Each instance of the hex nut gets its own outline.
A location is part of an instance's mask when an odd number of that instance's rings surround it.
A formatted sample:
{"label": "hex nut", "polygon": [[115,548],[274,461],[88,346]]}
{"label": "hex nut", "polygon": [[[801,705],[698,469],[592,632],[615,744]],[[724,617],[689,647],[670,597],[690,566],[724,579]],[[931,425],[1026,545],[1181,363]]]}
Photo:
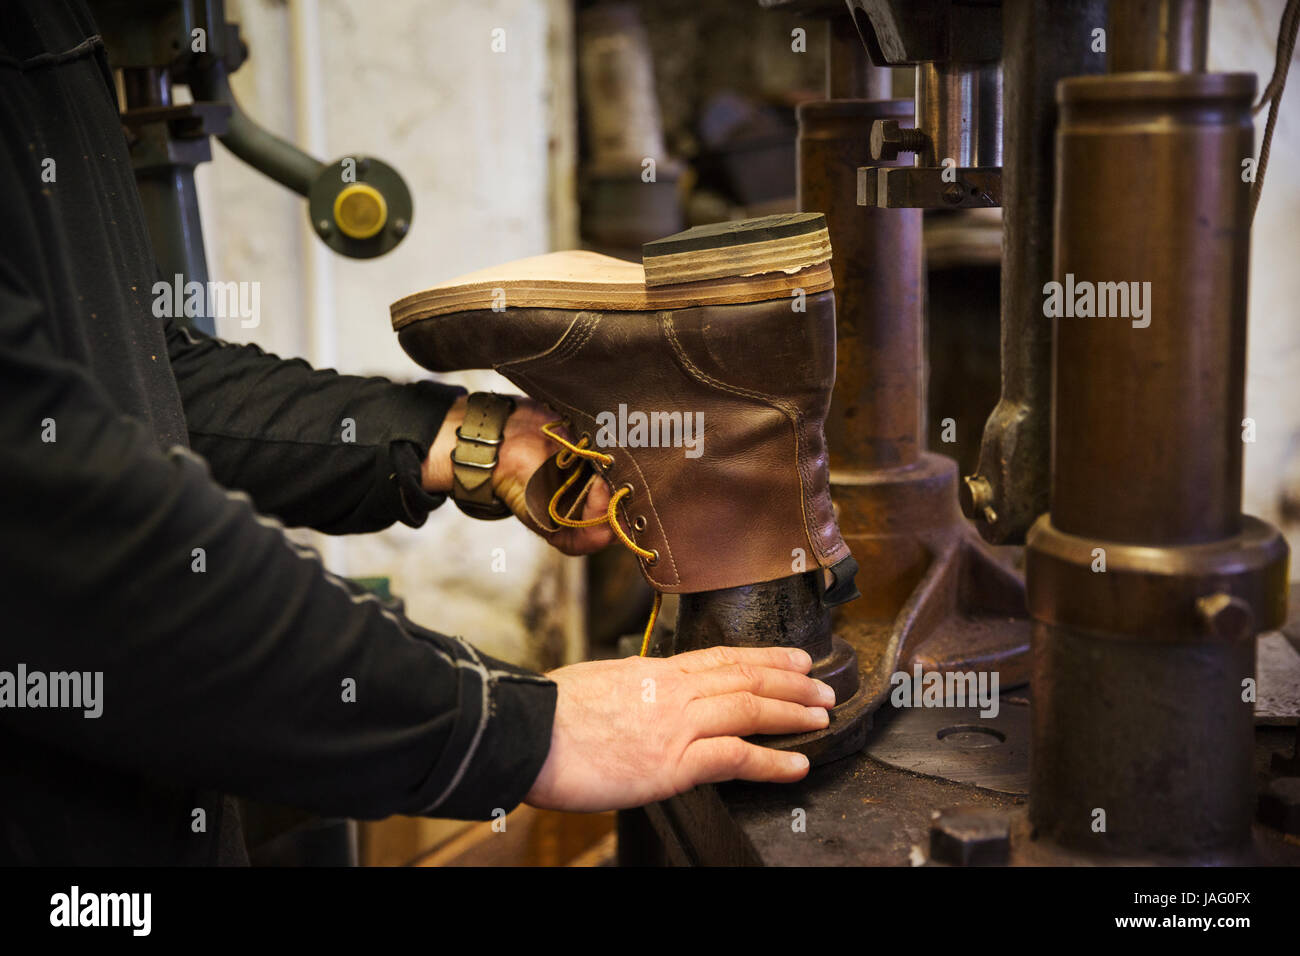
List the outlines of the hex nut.
{"label": "hex nut", "polygon": [[1008,861],[1010,852],[1010,824],[1002,811],[980,808],[958,808],[937,812],[931,825],[930,838],[930,856],[936,861],[959,866],[976,866],[1003,865]]}

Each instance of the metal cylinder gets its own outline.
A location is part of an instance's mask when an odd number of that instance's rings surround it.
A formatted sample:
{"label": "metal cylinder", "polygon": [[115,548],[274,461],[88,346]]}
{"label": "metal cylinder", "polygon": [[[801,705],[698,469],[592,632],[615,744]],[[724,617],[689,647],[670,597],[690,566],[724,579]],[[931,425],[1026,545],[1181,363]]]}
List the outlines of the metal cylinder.
{"label": "metal cylinder", "polygon": [[1253,154],[1250,109],[1255,84],[1253,75],[1145,73],[1071,78],[1059,84],[1054,274],[1042,297],[1055,329],[1052,510],[1031,529],[1027,553],[1028,599],[1034,617],[1030,818],[1040,836],[1074,848],[1119,857],[1169,856],[1210,861],[1248,839],[1253,811],[1253,708],[1243,688],[1254,673],[1254,635],[1281,622],[1285,610],[1286,546],[1277,531],[1240,513],[1249,224],[1248,185],[1240,181],[1240,159]]}
{"label": "metal cylinder", "polygon": [[929,147],[917,157],[916,166],[938,166],[949,158],[959,167],[1002,165],[1002,92],[1001,69],[998,64],[969,64],[942,62],[925,62],[916,67],[915,124],[929,139]]}
{"label": "metal cylinder", "polygon": [[1002,165],[1003,111],[1003,72],[1000,64],[982,66],[977,74],[978,106],[975,164],[979,166],[996,167]]}
{"label": "metal cylinder", "polygon": [[126,108],[130,109],[167,106],[172,104],[172,82],[170,72],[166,67],[134,67],[122,69],[122,82]]}
{"label": "metal cylinder", "polygon": [[1240,176],[1241,159],[1254,154],[1250,109],[1256,81],[1251,74],[1140,74],[1074,78],[1060,84],[1055,280],[1060,286],[1059,307],[1066,313],[1057,319],[1052,515],[1055,527],[1067,533],[1148,545],[1193,543],[1229,537],[1239,531],[1250,218],[1248,185]]}
{"label": "metal cylinder", "polygon": [[1109,64],[1111,73],[1154,71],[1183,72],[1205,72],[1209,25],[1209,0],[1110,0],[1107,35]]}
{"label": "metal cylinder", "polygon": [[1253,813],[1253,717],[1251,705],[1243,701],[1241,681],[1254,673],[1255,641],[1211,642],[1172,649],[1166,644],[1114,637],[1036,622],[1032,638],[1031,820],[1039,836],[1068,847],[1103,855],[1199,857],[1211,862],[1216,852],[1238,845],[1248,837]]}
{"label": "metal cylinder", "polygon": [[929,137],[929,149],[917,157],[916,166],[938,166],[946,159],[952,159],[959,168],[975,165],[978,103],[978,77],[975,65],[946,62],[925,62],[916,67],[915,110],[915,125]]}
{"label": "metal cylinder", "polygon": [[922,448],[922,389],[923,371],[921,301],[922,214],[920,209],[890,210],[858,207],[845,199],[856,194],[857,167],[870,164],[869,138],[874,119],[909,119],[913,108],[908,100],[835,100],[801,104],[799,108],[798,209],[825,213],[831,243],[837,326],[837,376],[825,429],[833,481],[836,472],[899,467],[915,463]]}

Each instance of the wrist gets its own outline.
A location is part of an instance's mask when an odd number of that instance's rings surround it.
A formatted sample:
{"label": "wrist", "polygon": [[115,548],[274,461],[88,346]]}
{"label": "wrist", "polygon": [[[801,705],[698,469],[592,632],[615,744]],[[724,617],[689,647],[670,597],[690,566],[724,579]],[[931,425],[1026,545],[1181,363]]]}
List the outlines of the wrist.
{"label": "wrist", "polygon": [[449,494],[453,483],[451,456],[457,442],[456,431],[464,421],[466,409],[467,395],[460,395],[449,409],[422,465],[421,482],[424,491],[433,494]]}

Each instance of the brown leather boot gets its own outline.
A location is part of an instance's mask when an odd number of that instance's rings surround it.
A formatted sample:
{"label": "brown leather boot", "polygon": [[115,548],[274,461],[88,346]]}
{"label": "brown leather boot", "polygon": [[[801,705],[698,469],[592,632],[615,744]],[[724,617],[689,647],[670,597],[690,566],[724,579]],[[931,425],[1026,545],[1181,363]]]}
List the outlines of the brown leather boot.
{"label": "brown leather boot", "polygon": [[543,528],[565,523],[585,482],[574,467],[587,459],[613,490],[616,530],[641,558],[642,572],[658,592],[702,592],[770,581],[821,567],[833,570],[827,605],[856,596],[851,575],[856,569],[832,512],[823,428],[835,372],[835,317],[824,218],[819,214],[798,214],[704,227],[646,245],[644,266],[586,252],[554,253],[475,273],[400,300],[391,309],[402,347],[420,365],[434,371],[493,368],[564,417],[574,443],[536,476],[529,490],[530,511]]}

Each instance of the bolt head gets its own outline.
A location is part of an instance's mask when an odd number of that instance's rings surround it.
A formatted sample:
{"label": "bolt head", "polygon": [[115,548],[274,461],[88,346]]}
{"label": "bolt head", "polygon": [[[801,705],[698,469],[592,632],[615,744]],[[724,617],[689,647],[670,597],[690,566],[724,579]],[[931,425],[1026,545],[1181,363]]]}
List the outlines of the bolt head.
{"label": "bolt head", "polygon": [[898,158],[903,140],[900,125],[897,120],[886,119],[875,121],[872,128],[870,139],[871,154],[873,159],[879,161],[892,161]]}
{"label": "bolt head", "polygon": [[1283,777],[1274,779],[1260,795],[1258,806],[1258,817],[1261,822],[1287,835],[1300,836],[1300,777]]}
{"label": "bolt head", "polygon": [[1254,633],[1254,611],[1250,604],[1241,598],[1221,592],[1197,598],[1195,607],[1197,615],[1210,635],[1225,640],[1244,640]]}
{"label": "bolt head", "polygon": [[1010,852],[1010,823],[1002,812],[984,808],[960,808],[937,812],[931,825],[930,838],[930,855],[935,861],[961,866],[1001,865],[1007,862]]}

